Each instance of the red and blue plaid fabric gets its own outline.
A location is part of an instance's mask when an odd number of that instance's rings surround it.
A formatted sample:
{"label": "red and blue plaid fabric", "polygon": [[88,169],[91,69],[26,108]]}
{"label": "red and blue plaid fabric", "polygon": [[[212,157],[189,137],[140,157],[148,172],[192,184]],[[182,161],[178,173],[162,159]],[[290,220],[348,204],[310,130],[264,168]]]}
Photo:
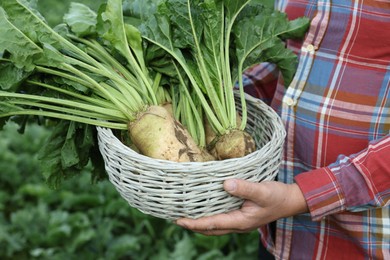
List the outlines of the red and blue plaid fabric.
{"label": "red and blue plaid fabric", "polygon": [[327,259],[333,260],[348,259],[390,259],[390,75],[390,0],[321,1],[307,0],[293,0],[291,1],[276,1],[276,6],[287,13],[291,19],[304,15],[312,19],[311,26],[303,42],[289,42],[289,46],[299,54],[299,66],[293,82],[286,89],[280,77],[275,91],[272,75],[277,74],[273,65],[261,64],[246,72],[245,82],[247,92],[270,101],[271,106],[280,114],[288,133],[284,148],[284,158],[277,180],[287,183],[296,182],[303,191],[311,213],[283,219],[277,221],[275,243],[267,226],[260,228],[261,238],[266,247],[275,255],[276,259]]}

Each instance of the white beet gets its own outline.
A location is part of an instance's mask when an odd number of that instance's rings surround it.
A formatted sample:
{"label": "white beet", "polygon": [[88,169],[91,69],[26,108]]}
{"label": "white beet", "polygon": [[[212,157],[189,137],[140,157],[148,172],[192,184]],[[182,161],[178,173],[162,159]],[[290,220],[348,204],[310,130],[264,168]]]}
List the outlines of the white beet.
{"label": "white beet", "polygon": [[160,106],[151,106],[144,112],[140,113],[136,121],[129,123],[129,133],[133,143],[137,146],[141,153],[152,158],[161,159],[179,162],[202,162],[211,159],[209,158],[205,158],[204,153],[196,144],[187,130],[183,127],[181,123],[174,119],[170,113],[164,108]]}
{"label": "white beet", "polygon": [[[220,160],[234,158],[239,158],[247,155],[255,151],[256,148],[255,143],[251,135],[250,135],[244,131],[236,129],[232,130],[227,133],[223,135],[217,135],[210,125],[209,121],[206,118],[204,123],[206,138],[206,143],[209,151],[216,159]],[[237,114],[236,120],[236,124],[239,125],[241,124],[241,117]]]}
{"label": "white beet", "polygon": [[249,134],[244,131],[238,130],[233,130],[228,133],[218,137],[216,141],[214,146],[210,152],[218,159],[220,160],[243,157],[255,151],[256,149],[255,143],[253,139]]}

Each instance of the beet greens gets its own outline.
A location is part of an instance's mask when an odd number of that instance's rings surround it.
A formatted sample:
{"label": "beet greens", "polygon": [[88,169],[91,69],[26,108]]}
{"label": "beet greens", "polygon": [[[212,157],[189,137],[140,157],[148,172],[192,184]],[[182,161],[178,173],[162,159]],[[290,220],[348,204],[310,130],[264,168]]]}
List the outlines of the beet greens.
{"label": "beet greens", "polygon": [[[96,126],[127,131],[130,122],[136,120],[139,114],[150,106],[172,102],[174,115],[188,130],[201,149],[206,148],[206,138],[203,126],[206,118],[218,137],[235,130],[244,131],[247,119],[242,74],[248,67],[261,62],[275,63],[281,70],[286,86],[291,82],[297,65],[297,57],[285,47],[285,39],[303,37],[310,21],[303,17],[290,22],[285,14],[268,9],[256,1],[244,0],[151,0],[147,1],[137,0],[108,0],[96,13],[81,3],[72,3],[70,10],[64,17],[64,23],[52,28],[46,22],[33,5],[33,1],[21,0],[10,0],[0,2],[0,88],[0,128],[9,120],[18,121],[22,126],[29,120],[46,120],[53,126],[52,134],[43,150],[41,157],[48,166],[44,174],[53,184],[80,171],[91,161],[100,173],[104,170],[96,144]],[[238,120],[233,88],[238,85],[242,110],[242,119]]]}

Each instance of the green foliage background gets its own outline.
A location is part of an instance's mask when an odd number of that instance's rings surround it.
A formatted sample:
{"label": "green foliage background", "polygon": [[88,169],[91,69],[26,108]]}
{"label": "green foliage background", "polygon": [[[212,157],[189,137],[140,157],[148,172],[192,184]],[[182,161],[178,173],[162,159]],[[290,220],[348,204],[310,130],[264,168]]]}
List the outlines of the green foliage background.
{"label": "green foliage background", "polygon": [[169,259],[254,259],[257,251],[257,232],[240,235],[236,234],[217,237],[207,237],[187,231],[167,221],[146,215],[131,207],[119,196],[112,184],[107,181],[91,184],[88,170],[79,177],[65,182],[57,190],[49,189],[40,173],[43,167],[35,155],[47,136],[49,130],[37,125],[29,125],[23,135],[18,134],[16,124],[8,123],[0,134],[0,259],[84,259],[154,259],[158,260]]}
{"label": "green foliage background", "polygon": [[[217,237],[207,237],[187,231],[167,221],[145,215],[129,206],[119,195],[107,180],[92,185],[88,170],[78,178],[71,179],[55,190],[49,188],[41,175],[42,167],[36,155],[48,134],[48,130],[38,125],[29,125],[24,135],[17,134],[17,125],[9,123],[0,134],[0,259],[139,259],[256,259],[258,239],[256,231],[248,234],[236,234]],[[63,13],[69,8],[70,0],[38,0],[38,7],[50,25],[54,26],[61,22]],[[79,0],[96,10],[103,0]],[[267,5],[273,1],[265,1]]]}

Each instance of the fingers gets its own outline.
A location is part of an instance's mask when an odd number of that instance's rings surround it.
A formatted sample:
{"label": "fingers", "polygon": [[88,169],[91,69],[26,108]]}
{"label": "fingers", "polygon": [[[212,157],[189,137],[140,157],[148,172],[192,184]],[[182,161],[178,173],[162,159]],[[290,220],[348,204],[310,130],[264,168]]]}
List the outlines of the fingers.
{"label": "fingers", "polygon": [[207,236],[220,236],[235,233],[246,233],[250,231],[246,231],[228,230],[202,230],[200,231],[193,231]]}
{"label": "fingers", "polygon": [[246,222],[242,214],[238,211],[233,211],[226,214],[220,214],[208,217],[204,217],[199,219],[187,219],[189,218],[177,219],[176,224],[187,229],[193,230],[193,231],[207,235],[221,235],[234,232],[245,232],[248,230],[244,229],[242,224]]}
{"label": "fingers", "polygon": [[222,227],[215,225],[211,224],[205,224],[201,226],[195,223],[191,223],[195,220],[191,219],[181,219],[177,221],[176,220],[176,224],[182,227],[201,234],[209,236],[218,236],[233,233],[240,233],[244,232],[244,231],[233,229],[223,229]]}

